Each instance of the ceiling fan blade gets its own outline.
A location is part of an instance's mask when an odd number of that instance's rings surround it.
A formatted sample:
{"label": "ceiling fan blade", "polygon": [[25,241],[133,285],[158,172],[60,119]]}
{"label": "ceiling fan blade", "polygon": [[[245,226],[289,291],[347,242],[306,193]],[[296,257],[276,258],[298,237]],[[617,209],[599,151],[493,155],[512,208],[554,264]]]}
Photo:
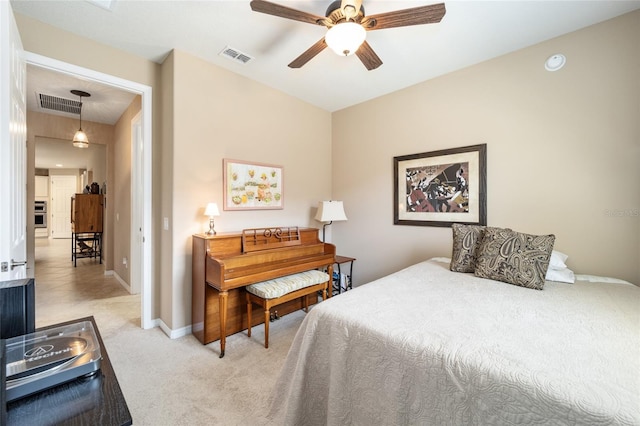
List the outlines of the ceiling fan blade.
{"label": "ceiling fan blade", "polygon": [[280,17],[313,24],[323,25],[324,27],[326,18],[309,13],[301,11],[274,3],[262,0],[251,0],[250,5],[252,10],[258,12]]}
{"label": "ceiling fan blade", "polygon": [[378,68],[383,63],[381,60],[368,43],[365,40],[355,53],[364,65],[369,71]]}
{"label": "ceiling fan blade", "polygon": [[324,37],[321,39],[304,52],[287,66],[291,68],[300,68],[313,58],[323,50],[327,47]]}
{"label": "ceiling fan blade", "polygon": [[363,27],[368,30],[375,30],[415,25],[427,24],[440,22],[446,12],[445,3],[436,4],[401,10],[393,11],[365,17],[362,21]]}

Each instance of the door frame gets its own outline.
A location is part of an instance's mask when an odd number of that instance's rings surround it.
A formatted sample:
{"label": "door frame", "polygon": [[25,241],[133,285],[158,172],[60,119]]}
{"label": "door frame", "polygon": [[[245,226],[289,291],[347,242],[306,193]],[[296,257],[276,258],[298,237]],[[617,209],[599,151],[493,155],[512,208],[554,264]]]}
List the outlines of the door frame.
{"label": "door frame", "polygon": [[142,100],[142,171],[132,170],[132,173],[140,173],[143,181],[141,186],[132,187],[132,195],[142,199],[142,211],[133,211],[134,207],[132,205],[132,216],[142,217],[142,226],[140,246],[130,248],[142,254],[140,275],[142,280],[141,293],[141,328],[146,329],[152,328],[156,325],[152,317],[152,297],[153,293],[152,278],[153,263],[152,248],[152,121],[152,87],[54,59],[30,52],[25,51],[25,59],[27,64],[47,69],[79,78],[118,88],[141,96]]}
{"label": "door frame", "polygon": [[142,200],[136,192],[136,188],[140,187],[145,180],[141,173],[143,167],[140,165],[143,158],[144,148],[142,133],[142,117],[140,111],[131,120],[130,124],[131,142],[131,162],[132,166],[131,175],[131,197],[130,202],[132,213],[131,218],[130,249],[130,289],[133,294],[141,293],[140,285],[142,272],[140,267],[143,254],[140,250],[142,245],[143,235],[141,235],[142,225],[142,218],[133,214],[133,212],[140,212],[141,208]]}

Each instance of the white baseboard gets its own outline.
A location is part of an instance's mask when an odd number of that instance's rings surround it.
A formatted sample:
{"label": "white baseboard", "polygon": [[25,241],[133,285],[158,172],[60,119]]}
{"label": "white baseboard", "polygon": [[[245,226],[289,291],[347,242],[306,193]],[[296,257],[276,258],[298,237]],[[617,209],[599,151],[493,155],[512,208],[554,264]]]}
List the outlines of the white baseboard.
{"label": "white baseboard", "polygon": [[158,318],[151,320],[150,326],[145,329],[152,329],[157,327],[161,327],[161,320]]}
{"label": "white baseboard", "polygon": [[182,337],[191,334],[191,325],[184,327],[179,329],[173,330],[166,325],[161,319],[157,319],[159,325],[162,330],[169,338],[174,339]]}
{"label": "white baseboard", "polygon": [[[161,319],[157,318],[151,321],[151,325],[148,329],[159,327],[170,339],[174,339],[182,337],[192,333],[192,329],[191,325],[175,330],[173,330],[169,327],[161,320]],[[105,270],[104,275],[113,275],[124,288],[131,294],[131,289],[129,285],[113,270]]]}
{"label": "white baseboard", "polygon": [[105,275],[113,275],[126,291],[131,294],[131,289],[130,285],[119,276],[115,271],[111,270],[107,271],[105,271]]}

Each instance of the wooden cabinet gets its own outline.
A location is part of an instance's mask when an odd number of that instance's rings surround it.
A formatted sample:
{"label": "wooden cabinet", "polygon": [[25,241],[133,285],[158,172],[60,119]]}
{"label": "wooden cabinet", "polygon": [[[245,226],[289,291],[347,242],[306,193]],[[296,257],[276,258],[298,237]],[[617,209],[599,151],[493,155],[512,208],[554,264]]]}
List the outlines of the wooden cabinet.
{"label": "wooden cabinet", "polygon": [[101,194],[75,194],[71,199],[72,260],[77,267],[77,258],[91,258],[98,259],[102,264],[102,240],[103,224],[104,196]]}
{"label": "wooden cabinet", "polygon": [[77,233],[103,233],[103,220],[104,198],[103,194],[76,194],[71,200],[71,214],[72,232]]}

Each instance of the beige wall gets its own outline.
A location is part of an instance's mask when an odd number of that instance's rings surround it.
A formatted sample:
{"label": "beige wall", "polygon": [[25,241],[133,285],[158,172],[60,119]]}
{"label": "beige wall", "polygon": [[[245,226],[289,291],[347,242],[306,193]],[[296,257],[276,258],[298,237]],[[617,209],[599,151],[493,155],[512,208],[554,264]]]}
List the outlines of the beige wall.
{"label": "beige wall", "polygon": [[[113,178],[112,183],[107,189],[110,202],[107,207],[111,214],[111,220],[113,224],[113,269],[124,282],[131,284],[130,279],[129,264],[131,249],[130,241],[131,237],[131,157],[132,153],[131,122],[135,115],[141,111],[141,96],[136,96],[131,104],[118,120],[114,126],[113,155]],[[127,259],[127,266],[122,261],[123,257]]]}
{"label": "beige wall", "polygon": [[[339,253],[356,257],[355,284],[361,284],[431,256],[451,256],[451,228],[393,226],[393,156],[486,143],[488,152],[488,224],[533,233],[554,233],[557,237],[555,247],[569,255],[568,265],[576,272],[617,277],[640,284],[640,166],[640,50],[636,47],[640,36],[640,11],[572,33],[338,112],[333,114],[333,197],[344,201],[349,221],[332,224]],[[567,65],[555,73],[545,71],[543,64],[547,57],[559,51],[567,56]],[[607,212],[629,212],[627,217],[611,217]]]}
{"label": "beige wall", "polygon": [[[174,140],[174,109],[174,53],[172,52],[165,60],[161,68],[161,76],[162,86],[160,95],[162,99],[162,135],[161,168],[163,172],[158,180],[154,180],[154,187],[166,188],[162,191],[161,218],[157,228],[157,233],[160,249],[159,266],[160,270],[161,284],[158,290],[160,303],[160,317],[171,323],[173,316],[172,302],[173,298],[173,250],[173,221],[173,181],[174,169],[173,162]],[[168,223],[168,230],[163,227],[164,217]]]}
{"label": "beige wall", "polygon": [[[202,215],[207,202],[217,202],[222,214],[215,221],[217,232],[236,231],[246,228],[265,226],[318,226],[312,219],[318,201],[330,195],[331,116],[328,112],[182,52],[174,51],[171,57],[173,80],[173,149],[165,164],[170,162],[173,169],[172,188],[165,188],[172,193],[172,211],[163,213],[172,219],[173,253],[166,253],[162,264],[172,262],[173,289],[171,310],[173,314],[171,328],[175,329],[191,323],[191,235],[208,230],[208,219]],[[238,159],[284,166],[284,210],[223,211],[222,180],[222,158]]]}

